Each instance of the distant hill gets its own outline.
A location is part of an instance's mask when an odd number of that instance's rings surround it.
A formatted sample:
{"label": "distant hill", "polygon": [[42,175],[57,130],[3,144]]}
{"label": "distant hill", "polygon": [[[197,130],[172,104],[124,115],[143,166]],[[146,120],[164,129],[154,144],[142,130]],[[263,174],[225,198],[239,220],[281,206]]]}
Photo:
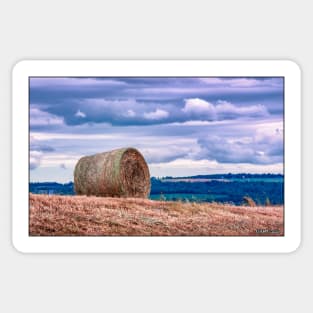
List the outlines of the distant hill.
{"label": "distant hill", "polygon": [[[187,202],[215,202],[232,203],[237,205],[241,205],[245,196],[251,197],[258,205],[272,204],[277,205],[284,203],[284,176],[280,174],[228,174],[201,175],[185,177],[174,177],[168,176],[160,178],[151,177],[151,189],[150,198],[154,200],[162,200],[175,201],[179,200]],[[44,194],[73,195],[75,194],[73,182],[62,184],[54,182],[44,182],[40,183],[29,183],[29,192],[36,194]]]}
{"label": "distant hill", "polygon": [[161,178],[164,179],[215,179],[247,179],[256,178],[260,179],[265,178],[263,179],[276,178],[283,179],[284,176],[281,174],[276,174],[268,173],[260,174],[240,173],[229,173],[225,174],[218,174],[200,175],[190,176],[176,177],[168,176]]}
{"label": "distant hill", "polygon": [[72,182],[67,183],[63,184],[55,182],[40,182],[36,183],[29,183],[29,192],[37,194],[50,194],[69,195],[73,195],[75,194],[74,187],[74,183]]}

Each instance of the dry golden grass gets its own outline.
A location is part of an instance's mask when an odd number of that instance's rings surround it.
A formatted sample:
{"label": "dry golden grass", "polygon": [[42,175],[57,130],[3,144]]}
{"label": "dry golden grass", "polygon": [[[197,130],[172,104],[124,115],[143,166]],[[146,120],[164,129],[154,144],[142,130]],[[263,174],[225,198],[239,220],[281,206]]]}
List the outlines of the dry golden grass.
{"label": "dry golden grass", "polygon": [[134,198],[109,198],[78,196],[51,196],[30,194],[30,226],[29,231],[31,236],[282,236],[284,232],[283,225],[283,206],[260,207],[236,206],[215,203],[189,203],[156,201]]}

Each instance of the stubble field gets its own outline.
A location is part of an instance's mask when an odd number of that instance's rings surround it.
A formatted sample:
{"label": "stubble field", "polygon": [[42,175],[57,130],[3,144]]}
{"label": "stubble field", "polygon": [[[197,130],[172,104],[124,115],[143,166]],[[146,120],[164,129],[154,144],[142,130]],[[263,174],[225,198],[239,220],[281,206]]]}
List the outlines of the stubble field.
{"label": "stubble field", "polygon": [[189,203],[165,201],[155,201],[146,199],[130,198],[109,198],[78,196],[51,196],[30,194],[30,220],[29,235],[34,236],[280,236],[284,235],[283,216],[283,206],[268,206],[260,207],[238,206],[216,203]]}

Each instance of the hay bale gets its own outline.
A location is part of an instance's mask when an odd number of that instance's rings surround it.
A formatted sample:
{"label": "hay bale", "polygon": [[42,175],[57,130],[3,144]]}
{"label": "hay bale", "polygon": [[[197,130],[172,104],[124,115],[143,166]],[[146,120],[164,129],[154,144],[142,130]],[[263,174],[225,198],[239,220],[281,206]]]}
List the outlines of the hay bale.
{"label": "hay bale", "polygon": [[75,192],[79,195],[88,195],[117,197],[130,197],[147,198],[150,192],[150,175],[148,166],[140,152],[133,148],[124,148],[111,151],[83,157],[77,162],[74,172],[74,180]]}

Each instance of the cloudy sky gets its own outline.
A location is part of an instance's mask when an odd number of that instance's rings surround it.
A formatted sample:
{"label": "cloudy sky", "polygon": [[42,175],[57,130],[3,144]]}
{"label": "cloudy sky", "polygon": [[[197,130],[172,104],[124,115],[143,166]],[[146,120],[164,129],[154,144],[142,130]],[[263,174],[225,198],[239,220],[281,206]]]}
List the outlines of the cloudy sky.
{"label": "cloudy sky", "polygon": [[148,163],[152,176],[181,176],[218,173],[283,173],[283,78],[224,77],[192,78],[177,77],[81,78],[54,78],[30,78],[30,182],[48,181],[67,182],[73,180],[73,170],[78,159],[83,156],[123,147],[134,147],[141,151]]}

